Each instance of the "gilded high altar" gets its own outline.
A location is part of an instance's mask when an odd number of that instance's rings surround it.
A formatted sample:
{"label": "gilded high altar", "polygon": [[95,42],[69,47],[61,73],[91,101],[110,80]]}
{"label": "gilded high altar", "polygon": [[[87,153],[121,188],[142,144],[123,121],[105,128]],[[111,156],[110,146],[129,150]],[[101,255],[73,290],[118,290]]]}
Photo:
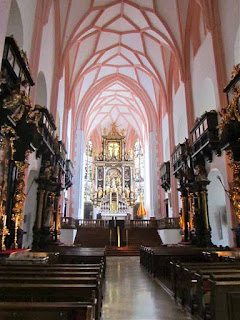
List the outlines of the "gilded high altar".
{"label": "gilded high altar", "polygon": [[94,167],[94,179],[93,183],[94,187],[93,198],[93,204],[100,207],[100,214],[130,214],[130,207],[135,204],[134,179],[133,180],[134,172],[134,158],[133,151],[126,152],[125,145],[125,134],[124,130],[118,131],[116,124],[113,123],[109,132],[107,133],[106,129],[103,130],[102,143],[102,151],[96,155],[93,163]]}

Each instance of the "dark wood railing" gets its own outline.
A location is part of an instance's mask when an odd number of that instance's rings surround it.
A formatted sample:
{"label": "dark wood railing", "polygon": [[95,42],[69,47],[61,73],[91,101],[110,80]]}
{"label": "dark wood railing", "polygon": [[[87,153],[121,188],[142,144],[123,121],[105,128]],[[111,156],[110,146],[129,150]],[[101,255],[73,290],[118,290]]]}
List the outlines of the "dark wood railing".
{"label": "dark wood railing", "polygon": [[157,228],[157,220],[126,220],[125,223],[125,227],[128,228]]}
{"label": "dark wood railing", "polygon": [[77,219],[76,222],[76,226],[77,228],[81,227],[85,227],[100,228],[108,228],[109,226],[109,220],[102,220],[96,219],[98,220]]}
{"label": "dark wood railing", "polygon": [[[178,217],[176,218],[165,218],[157,220],[125,220],[125,227],[126,229],[135,228],[146,228],[167,229],[179,229],[179,219]],[[75,219],[71,217],[66,217],[61,219],[61,224],[63,229],[71,228],[82,228],[86,227],[91,228],[109,228],[110,226],[110,221],[112,220],[99,220]]]}
{"label": "dark wood railing", "polygon": [[177,217],[173,217],[175,218],[165,218],[157,220],[157,225],[158,229],[179,229],[179,218]]}
{"label": "dark wood railing", "polygon": [[74,218],[70,217],[62,217],[61,220],[61,228],[64,229],[75,229],[76,227],[76,220]]}

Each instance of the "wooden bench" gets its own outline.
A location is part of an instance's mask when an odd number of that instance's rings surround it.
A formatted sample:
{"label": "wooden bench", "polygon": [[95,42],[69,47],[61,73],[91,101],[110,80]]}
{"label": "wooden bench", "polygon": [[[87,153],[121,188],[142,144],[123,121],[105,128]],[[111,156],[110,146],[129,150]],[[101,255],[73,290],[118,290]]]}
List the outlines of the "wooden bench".
{"label": "wooden bench", "polygon": [[195,273],[199,270],[206,273],[210,274],[210,270],[214,271],[219,272],[225,271],[227,267],[226,273],[231,271],[240,272],[240,264],[238,263],[210,263],[205,262],[199,263],[179,263],[171,261],[170,263],[171,267],[171,288],[174,293],[175,298],[178,298],[180,301],[184,299],[183,296],[183,291],[185,291],[189,288],[194,285],[196,277],[195,278]]}
{"label": "wooden bench", "polygon": [[212,270],[221,269],[223,271],[231,269],[235,270],[240,272],[240,263],[233,264],[225,263],[209,263],[205,262],[201,263],[178,263],[171,261],[171,288],[174,293],[174,297],[181,301],[184,299],[183,295],[183,291],[185,291],[193,285],[195,281],[195,273],[200,269],[209,273],[209,269],[214,269]]}
{"label": "wooden bench", "polygon": [[[87,259],[81,258],[75,261],[80,263],[60,263],[58,258],[58,263],[42,265],[43,264],[27,263],[10,261],[0,266],[0,300],[2,304],[2,309],[3,315],[0,311],[0,320],[2,315],[8,316],[8,312],[13,317],[15,313],[10,312],[9,306],[15,306],[17,317],[23,313],[28,316],[30,320],[31,316],[35,319],[39,312],[39,316],[47,320],[46,314],[50,312],[57,319],[61,308],[65,308],[69,319],[100,319],[102,301],[103,279],[105,271],[105,262],[104,251],[93,254],[98,259],[91,259],[92,250],[81,250],[80,258],[86,252]],[[71,250],[71,257],[75,256],[79,256],[79,249],[75,250]],[[50,305],[56,303],[58,307],[51,310]],[[20,304],[26,305],[26,310],[21,311]],[[88,263],[84,263],[86,259]],[[77,309],[79,303],[79,308]]]}
{"label": "wooden bench", "polygon": [[48,248],[47,252],[58,252],[59,254],[59,263],[91,263],[99,263],[103,261],[106,263],[106,248],[84,248],[76,246],[52,246]]}
{"label": "wooden bench", "polygon": [[214,303],[210,298],[212,294],[209,281],[210,279],[215,282],[223,281],[231,282],[240,281],[240,263],[235,262],[203,263],[189,263],[181,264],[172,262],[172,270],[174,274],[171,278],[175,280],[172,285],[175,297],[178,300],[189,310],[203,319],[219,319],[213,317],[212,307],[215,311],[215,307],[211,305]]}
{"label": "wooden bench", "polygon": [[51,303],[47,302],[41,303],[43,302],[0,302],[0,320],[17,320],[21,319],[28,320],[45,320],[49,319],[54,320],[64,319],[81,320],[95,320],[95,316],[96,302],[93,296],[93,300],[91,303],[77,302],[57,302]]}
{"label": "wooden bench", "polygon": [[37,272],[33,270],[25,271],[6,270],[2,271],[0,269],[0,276],[13,277],[16,275],[17,276],[26,276],[28,275],[32,277],[37,276],[49,277],[54,276],[58,276],[77,277],[86,277],[93,276],[97,277],[97,276],[101,277],[101,273],[94,271],[81,271],[77,272],[65,271],[53,271]]}
{"label": "wooden bench", "polygon": [[228,275],[225,280],[224,275],[221,277],[221,281],[217,281],[212,279],[207,279],[208,285],[206,289],[199,292],[197,292],[197,296],[199,299],[199,303],[198,308],[196,314],[203,319],[229,320],[236,320],[240,319],[240,279],[234,274],[232,278]]}
{"label": "wooden bench", "polygon": [[16,283],[1,283],[0,288],[0,302],[40,302],[44,303],[55,302],[83,302],[88,304],[93,302],[93,297],[97,296],[97,302],[96,319],[100,319],[101,301],[100,293],[99,293],[97,284],[75,284],[77,283],[71,284],[33,283],[18,283],[16,286]]}

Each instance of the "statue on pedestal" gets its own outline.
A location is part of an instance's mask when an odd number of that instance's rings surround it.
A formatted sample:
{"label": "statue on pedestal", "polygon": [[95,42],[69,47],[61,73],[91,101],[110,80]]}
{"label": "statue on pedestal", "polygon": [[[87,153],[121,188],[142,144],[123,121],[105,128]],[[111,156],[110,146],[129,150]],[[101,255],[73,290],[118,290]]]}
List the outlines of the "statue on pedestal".
{"label": "statue on pedestal", "polygon": [[103,191],[101,186],[98,186],[98,192],[97,196],[98,194],[98,199],[101,199],[103,195]]}

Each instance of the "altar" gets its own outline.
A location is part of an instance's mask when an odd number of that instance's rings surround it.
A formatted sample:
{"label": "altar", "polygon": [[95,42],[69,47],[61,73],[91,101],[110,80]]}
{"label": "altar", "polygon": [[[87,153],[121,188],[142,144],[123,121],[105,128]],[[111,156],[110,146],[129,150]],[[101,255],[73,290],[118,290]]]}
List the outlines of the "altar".
{"label": "altar", "polygon": [[129,220],[130,218],[130,214],[118,213],[101,213],[101,218],[104,220]]}
{"label": "altar", "polygon": [[115,123],[113,123],[109,132],[107,133],[105,128],[102,138],[102,149],[95,157],[93,163],[94,171],[93,180],[94,190],[92,202],[94,206],[99,208],[98,217],[105,219],[126,219],[131,217],[132,213],[132,208],[136,202],[134,188],[134,157],[132,149],[126,153],[125,144],[125,133],[123,129],[120,133],[118,130]]}

